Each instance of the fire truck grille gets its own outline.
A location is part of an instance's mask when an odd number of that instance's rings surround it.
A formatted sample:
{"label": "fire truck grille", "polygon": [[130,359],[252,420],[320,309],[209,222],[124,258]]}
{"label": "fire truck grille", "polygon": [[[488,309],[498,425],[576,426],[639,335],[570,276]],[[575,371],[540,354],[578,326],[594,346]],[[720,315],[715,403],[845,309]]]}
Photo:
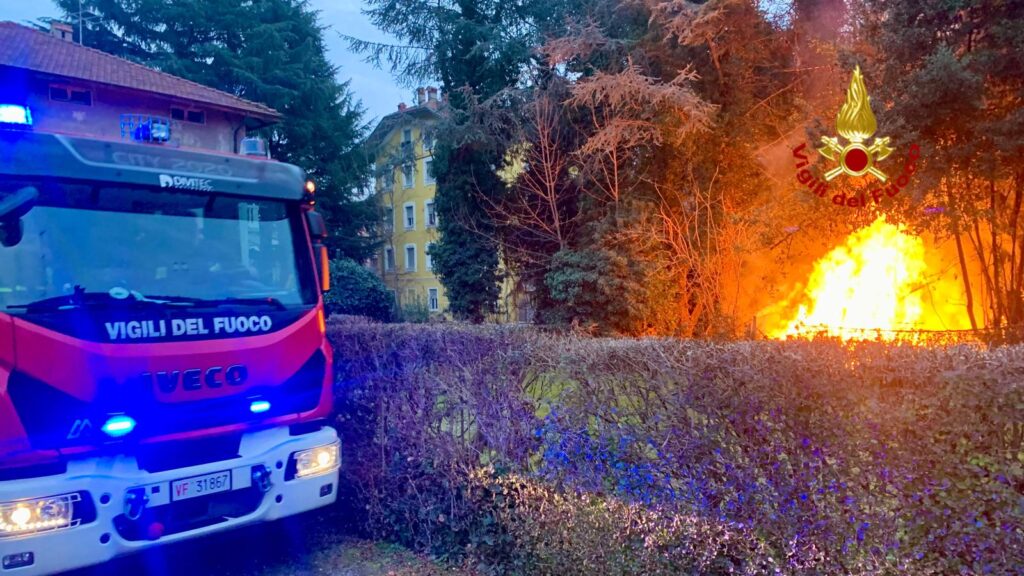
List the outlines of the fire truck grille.
{"label": "fire truck grille", "polygon": [[[316,351],[294,375],[280,385],[245,389],[243,393],[215,399],[176,403],[158,403],[151,389],[129,388],[101,382],[95,401],[86,402],[38,380],[16,371],[12,373],[8,383],[8,393],[33,449],[53,449],[106,444],[118,441],[129,442],[135,439],[255,421],[285,415],[310,411],[316,408],[321,397],[326,360],[322,352]],[[120,439],[110,438],[100,428],[114,414],[126,414],[137,422],[136,430]],[[255,415],[250,408],[253,397],[269,402],[269,408]]]}

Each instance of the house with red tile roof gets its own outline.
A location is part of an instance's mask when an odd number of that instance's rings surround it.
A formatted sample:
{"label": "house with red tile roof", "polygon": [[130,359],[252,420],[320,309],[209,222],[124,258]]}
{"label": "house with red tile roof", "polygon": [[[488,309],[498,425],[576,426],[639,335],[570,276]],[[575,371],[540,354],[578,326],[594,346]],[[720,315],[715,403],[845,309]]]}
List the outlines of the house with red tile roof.
{"label": "house with red tile roof", "polygon": [[161,145],[230,153],[236,152],[248,132],[276,123],[281,117],[280,113],[264,105],[74,43],[68,25],[54,22],[49,33],[10,22],[0,22],[0,102],[29,105],[36,128],[44,131],[87,136],[102,139],[122,139],[137,136],[139,126],[147,122],[170,126],[169,136],[157,139]]}

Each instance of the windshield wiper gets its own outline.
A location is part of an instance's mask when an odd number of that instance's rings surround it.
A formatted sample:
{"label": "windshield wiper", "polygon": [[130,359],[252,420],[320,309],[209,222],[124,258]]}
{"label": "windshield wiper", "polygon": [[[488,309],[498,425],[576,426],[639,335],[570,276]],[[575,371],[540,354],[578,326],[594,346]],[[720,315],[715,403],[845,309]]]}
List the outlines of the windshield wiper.
{"label": "windshield wiper", "polygon": [[236,298],[230,297],[220,299],[202,300],[195,303],[198,307],[206,305],[215,307],[240,306],[269,306],[283,311],[288,309],[281,301],[276,298],[271,297],[263,298]]}
{"label": "windshield wiper", "polygon": [[211,307],[248,306],[252,307],[269,306],[283,311],[288,309],[281,301],[274,297],[258,298],[240,298],[230,297],[214,299],[207,299],[187,297],[169,296],[147,296],[144,301],[154,301],[158,302],[165,301],[175,304],[188,304],[195,308]]}
{"label": "windshield wiper", "polygon": [[151,299],[134,297],[128,298],[117,298],[106,292],[89,292],[76,290],[74,294],[46,298],[28,303],[9,305],[6,309],[22,309],[32,312],[40,312],[61,311],[97,307],[162,307],[167,302]]}

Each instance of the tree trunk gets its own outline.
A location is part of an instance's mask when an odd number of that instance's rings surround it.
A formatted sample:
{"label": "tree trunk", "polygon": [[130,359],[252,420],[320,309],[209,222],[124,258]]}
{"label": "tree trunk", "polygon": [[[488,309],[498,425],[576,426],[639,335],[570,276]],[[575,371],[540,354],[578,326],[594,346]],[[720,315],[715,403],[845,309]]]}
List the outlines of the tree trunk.
{"label": "tree trunk", "polygon": [[1004,257],[1002,253],[999,237],[999,204],[994,179],[989,178],[989,195],[991,215],[989,220],[993,273],[993,292],[997,325],[1002,325],[1007,317],[1006,294],[1003,284]]}
{"label": "tree trunk", "polygon": [[958,222],[954,224],[955,229],[954,236],[956,243],[958,257],[965,290],[967,311],[971,325],[973,331],[978,331],[978,326],[974,311],[974,306],[973,295],[970,282],[969,275]]}

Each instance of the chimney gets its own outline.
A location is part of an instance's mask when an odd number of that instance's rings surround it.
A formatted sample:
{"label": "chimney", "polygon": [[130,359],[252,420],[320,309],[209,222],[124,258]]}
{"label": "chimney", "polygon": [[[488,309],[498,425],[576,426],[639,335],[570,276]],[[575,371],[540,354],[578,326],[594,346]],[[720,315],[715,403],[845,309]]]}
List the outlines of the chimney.
{"label": "chimney", "polygon": [[426,103],[425,93],[425,88],[419,87],[416,91],[416,106],[420,106]]}
{"label": "chimney", "polygon": [[435,87],[428,87],[427,92],[428,102],[437,102],[438,89]]}
{"label": "chimney", "polygon": [[398,110],[399,112],[403,112],[407,109],[407,105],[403,102],[402,102],[398,104]]}
{"label": "chimney", "polygon": [[69,42],[73,42],[73,28],[67,23],[51,20],[50,23],[50,35]]}

